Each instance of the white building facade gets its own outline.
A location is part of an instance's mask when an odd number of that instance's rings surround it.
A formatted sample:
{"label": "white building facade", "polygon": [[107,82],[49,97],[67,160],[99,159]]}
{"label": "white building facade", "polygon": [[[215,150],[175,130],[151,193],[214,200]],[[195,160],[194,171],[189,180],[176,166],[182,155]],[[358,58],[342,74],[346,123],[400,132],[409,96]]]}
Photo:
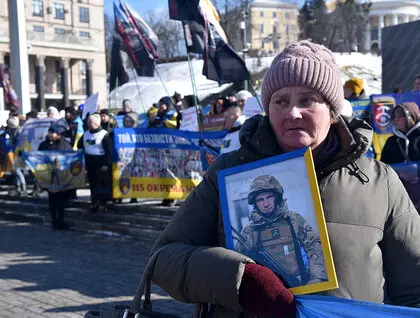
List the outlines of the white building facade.
{"label": "white building facade", "polygon": [[372,3],[369,15],[369,23],[367,23],[366,28],[365,49],[371,51],[380,51],[382,46],[381,40],[382,32],[382,28],[390,26],[415,21],[420,18],[420,2],[416,1],[404,0],[396,1],[398,0],[371,0]]}

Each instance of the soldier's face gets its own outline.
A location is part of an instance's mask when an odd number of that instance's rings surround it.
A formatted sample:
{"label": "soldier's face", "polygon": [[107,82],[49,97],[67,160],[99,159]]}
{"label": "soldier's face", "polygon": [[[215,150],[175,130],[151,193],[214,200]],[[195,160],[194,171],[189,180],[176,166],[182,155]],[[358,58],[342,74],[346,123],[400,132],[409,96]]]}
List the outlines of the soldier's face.
{"label": "soldier's face", "polygon": [[268,214],[274,212],[275,208],[275,197],[274,193],[270,192],[265,192],[257,195],[255,199],[256,204],[259,211],[264,214]]}
{"label": "soldier's face", "polygon": [[311,89],[300,87],[285,87],[273,93],[269,105],[269,119],[278,143],[284,151],[291,151],[310,146],[312,150],[316,149],[327,137],[332,121],[329,108],[321,94]]}

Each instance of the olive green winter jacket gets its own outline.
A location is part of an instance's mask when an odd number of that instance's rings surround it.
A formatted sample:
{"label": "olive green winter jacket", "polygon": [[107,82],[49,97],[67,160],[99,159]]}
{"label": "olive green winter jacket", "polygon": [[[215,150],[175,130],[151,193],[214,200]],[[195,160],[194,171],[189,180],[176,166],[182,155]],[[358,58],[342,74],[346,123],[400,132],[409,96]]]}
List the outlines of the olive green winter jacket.
{"label": "olive green winter jacket", "polygon": [[[372,129],[365,122],[355,119],[349,120],[342,117],[332,127],[340,138],[341,151],[323,167],[317,167],[317,175],[335,266],[340,287],[325,294],[341,297],[380,303],[384,302],[398,305],[415,306],[420,303],[420,218],[395,172],[389,166],[363,156],[372,142]],[[236,317],[242,309],[238,301],[238,293],[245,264],[252,260],[233,251],[225,249],[225,239],[216,171],[278,154],[282,151],[276,142],[267,117],[256,117],[244,123],[241,149],[221,156],[210,168],[199,185],[182,205],[157,241],[152,251],[155,263],[152,280],[176,299],[183,302],[216,304],[216,317]],[[134,302],[134,308],[138,307],[138,296]]]}

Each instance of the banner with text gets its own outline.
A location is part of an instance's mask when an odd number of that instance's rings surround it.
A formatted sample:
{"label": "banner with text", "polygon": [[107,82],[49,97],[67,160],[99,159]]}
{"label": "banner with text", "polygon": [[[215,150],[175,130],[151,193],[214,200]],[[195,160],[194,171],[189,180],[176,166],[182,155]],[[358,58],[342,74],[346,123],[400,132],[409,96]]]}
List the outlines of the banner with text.
{"label": "banner with text", "polygon": [[22,157],[26,164],[31,170],[35,177],[40,188],[45,189],[51,192],[58,192],[81,188],[84,186],[85,179],[84,158],[82,151],[31,151],[29,152],[23,152]]}
{"label": "banner with text", "polygon": [[114,130],[113,179],[113,198],[154,198],[185,199],[201,180],[204,172],[218,154],[227,131],[211,132],[203,132],[204,140],[200,140],[200,133],[167,129],[140,129],[119,128]]}

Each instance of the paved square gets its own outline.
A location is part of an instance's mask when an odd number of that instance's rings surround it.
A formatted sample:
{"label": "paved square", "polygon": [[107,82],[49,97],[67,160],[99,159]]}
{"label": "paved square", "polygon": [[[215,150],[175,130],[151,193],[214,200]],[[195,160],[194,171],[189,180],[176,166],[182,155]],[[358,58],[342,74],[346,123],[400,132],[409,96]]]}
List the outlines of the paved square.
{"label": "paved square", "polygon": [[[71,231],[57,232],[43,225],[0,221],[0,317],[82,317],[86,311],[99,309],[101,305],[112,303],[129,304],[133,297],[143,269],[147,261],[151,245],[147,243]],[[152,290],[153,309],[183,317],[190,317],[193,311],[193,306],[176,302],[155,285]]]}

